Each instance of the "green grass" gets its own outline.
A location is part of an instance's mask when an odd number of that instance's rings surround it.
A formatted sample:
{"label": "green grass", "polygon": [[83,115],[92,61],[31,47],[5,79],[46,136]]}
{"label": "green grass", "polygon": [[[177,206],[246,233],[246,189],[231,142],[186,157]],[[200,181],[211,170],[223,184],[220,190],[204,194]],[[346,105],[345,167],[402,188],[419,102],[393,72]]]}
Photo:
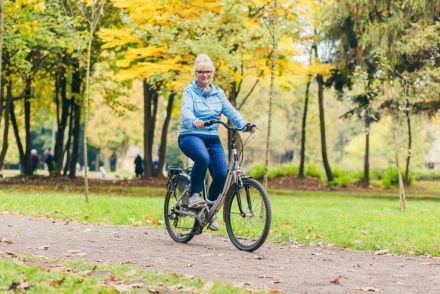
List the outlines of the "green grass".
{"label": "green grass", "polygon": [[[272,241],[291,242],[329,246],[333,245],[364,250],[372,250],[387,249],[391,252],[414,254],[428,254],[440,256],[440,203],[438,199],[415,198],[407,199],[407,212],[400,212],[398,197],[372,193],[362,195],[334,192],[292,192],[270,191],[273,214],[272,229],[268,239]],[[154,226],[163,228],[163,212],[164,189],[148,189],[148,195],[140,189],[130,193],[144,197],[122,196],[115,196],[115,194],[91,194],[90,205],[86,205],[82,195],[69,192],[53,192],[41,191],[20,191],[11,187],[0,191],[0,211],[5,211],[34,216],[41,216],[65,220],[71,220],[99,223]],[[225,234],[224,223],[219,233]],[[132,191],[131,187],[125,190]]]}
{"label": "green grass", "polygon": [[117,293],[125,292],[144,293],[154,293],[183,292],[192,293],[196,292],[211,293],[250,293],[249,290],[221,283],[204,282],[196,278],[174,274],[161,274],[141,269],[135,269],[128,265],[117,266],[105,265],[95,265],[82,262],[65,262],[58,260],[29,256],[4,255],[0,257],[0,292],[11,290],[15,292],[40,293]]}

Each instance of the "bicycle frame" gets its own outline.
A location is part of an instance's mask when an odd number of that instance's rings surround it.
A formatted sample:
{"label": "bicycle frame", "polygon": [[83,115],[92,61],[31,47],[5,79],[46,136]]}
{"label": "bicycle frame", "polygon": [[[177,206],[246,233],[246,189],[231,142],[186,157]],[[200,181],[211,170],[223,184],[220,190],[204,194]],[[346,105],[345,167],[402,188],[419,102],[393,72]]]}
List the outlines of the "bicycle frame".
{"label": "bicycle frame", "polygon": [[[226,199],[227,194],[231,186],[238,183],[239,187],[242,187],[241,180],[242,178],[247,176],[245,172],[241,171],[239,161],[238,154],[236,146],[237,136],[238,129],[232,129],[225,124],[224,125],[228,128],[232,130],[231,147],[232,155],[229,160],[228,166],[228,170],[224,186],[222,191],[219,195],[216,201],[211,201],[207,200],[208,196],[207,186],[204,182],[203,189],[203,195],[206,201],[211,207],[208,211],[207,216],[206,214],[208,207],[203,208],[200,212],[196,213],[179,209],[174,209],[174,211],[179,213],[183,215],[194,217],[198,219],[199,223],[202,228],[212,221],[213,218],[218,212],[222,207]],[[244,215],[241,205],[240,197],[238,197],[238,202],[240,213]],[[189,193],[189,187],[188,185],[181,194],[184,195]],[[181,203],[183,196],[177,201],[177,204]]]}
{"label": "bicycle frame", "polygon": [[[212,206],[208,213],[208,215],[203,225],[210,222],[215,215],[216,215],[223,205],[230,187],[235,183],[239,183],[241,181],[241,177],[246,175],[241,171],[239,162],[238,158],[238,154],[236,146],[236,141],[237,131],[233,130],[231,144],[232,155],[229,160],[227,176],[225,182],[223,189],[216,201],[212,202],[208,200],[208,204],[211,204]],[[240,204],[240,211],[241,209],[241,202]]]}

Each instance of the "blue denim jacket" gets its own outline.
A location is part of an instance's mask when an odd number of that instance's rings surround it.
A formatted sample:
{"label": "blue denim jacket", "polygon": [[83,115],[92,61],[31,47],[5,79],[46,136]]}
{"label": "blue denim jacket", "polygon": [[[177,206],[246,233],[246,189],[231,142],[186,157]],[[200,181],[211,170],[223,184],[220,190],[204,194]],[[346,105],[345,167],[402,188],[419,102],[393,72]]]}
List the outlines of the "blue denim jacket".
{"label": "blue denim jacket", "polygon": [[194,79],[190,84],[185,87],[182,98],[180,116],[181,114],[180,130],[180,134],[199,134],[218,135],[218,124],[203,128],[196,128],[193,123],[197,120],[207,121],[208,120],[219,120],[222,113],[237,127],[242,128],[247,123],[240,114],[231,104],[227,98],[223,90],[216,86],[211,84],[211,92],[205,96],[197,85]]}

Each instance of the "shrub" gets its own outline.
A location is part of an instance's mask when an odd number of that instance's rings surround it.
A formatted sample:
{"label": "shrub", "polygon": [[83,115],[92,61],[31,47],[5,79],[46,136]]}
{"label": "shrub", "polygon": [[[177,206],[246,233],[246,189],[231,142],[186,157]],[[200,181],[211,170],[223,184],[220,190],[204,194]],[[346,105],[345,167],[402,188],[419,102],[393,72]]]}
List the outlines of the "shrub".
{"label": "shrub", "polygon": [[305,171],[305,175],[306,177],[310,177],[321,178],[322,176],[320,169],[317,166],[313,165],[307,165]]}
{"label": "shrub", "polygon": [[427,180],[440,181],[440,172],[438,169],[437,171],[433,170],[427,170],[425,171],[418,171],[414,173],[414,178],[417,180]]}
{"label": "shrub", "polygon": [[259,180],[263,179],[264,175],[264,164],[259,164],[252,167],[248,170],[248,174],[252,177],[258,180]]}
{"label": "shrub", "polygon": [[[364,172],[362,171],[355,171],[351,173],[351,176],[353,180],[355,183],[359,183],[362,182],[364,176]],[[371,177],[371,174],[370,175]]]}
{"label": "shrub", "polygon": [[[298,167],[292,164],[282,164],[271,168],[269,168],[268,177],[269,180],[282,176],[297,176],[298,174]],[[248,174],[254,178],[259,180],[263,179],[264,175],[264,164],[259,164],[252,167],[248,170]]]}
{"label": "shrub", "polygon": [[347,187],[351,184],[352,180],[352,175],[348,172],[347,172],[342,169],[337,167],[332,170],[334,178],[333,182],[328,182],[327,185],[329,187],[342,187],[346,188]]}
{"label": "shrub", "polygon": [[[390,188],[398,185],[399,182],[397,169],[393,167],[391,167],[383,171],[381,182],[384,188]],[[414,182],[414,178],[410,173],[409,179],[409,183],[406,184],[410,185]],[[404,173],[402,170],[402,177]]]}
{"label": "shrub", "polygon": [[284,176],[297,176],[298,174],[298,167],[292,164],[283,164],[269,169],[268,177],[269,179],[273,179],[277,177]]}

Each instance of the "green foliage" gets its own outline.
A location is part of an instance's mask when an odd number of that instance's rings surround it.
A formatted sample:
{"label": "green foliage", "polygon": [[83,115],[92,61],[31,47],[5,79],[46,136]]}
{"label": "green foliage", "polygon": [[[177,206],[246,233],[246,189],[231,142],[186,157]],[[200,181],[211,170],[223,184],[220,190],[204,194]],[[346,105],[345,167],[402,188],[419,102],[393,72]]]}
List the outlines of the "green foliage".
{"label": "green foliage", "polygon": [[431,180],[440,181],[440,170],[429,170],[425,171],[420,171],[414,172],[414,179],[419,180]]}
{"label": "green foliage", "polygon": [[264,164],[258,164],[252,167],[248,170],[248,174],[252,177],[258,180],[259,180],[263,179],[264,175]]}
{"label": "green foliage", "polygon": [[346,188],[351,184],[353,176],[349,173],[340,168],[337,167],[332,169],[334,177],[333,183],[327,183],[333,186]]}
{"label": "green foliage", "polygon": [[270,180],[281,176],[297,176],[298,174],[298,166],[294,165],[289,163],[290,164],[282,164],[275,167],[269,169],[268,177]]}
{"label": "green foliage", "polygon": [[[381,182],[384,188],[391,188],[397,186],[398,186],[399,182],[398,173],[396,168],[389,168],[385,170],[382,172]],[[409,177],[409,181],[407,184],[411,185],[415,180],[413,175],[411,173]],[[401,173],[403,178],[404,172],[402,169]]]}
{"label": "green foliage", "polygon": [[[287,164],[283,164],[275,166],[276,167],[269,168],[268,176],[269,180],[275,179],[275,178],[283,176],[297,176],[298,174],[298,166],[288,163]],[[257,164],[252,167],[248,170],[248,174],[254,178],[259,180],[263,179],[264,175],[264,164]]]}
{"label": "green foliage", "polygon": [[321,169],[316,166],[317,165],[310,164],[308,165],[306,165],[305,172],[305,176],[307,177],[322,178],[323,176]]}

